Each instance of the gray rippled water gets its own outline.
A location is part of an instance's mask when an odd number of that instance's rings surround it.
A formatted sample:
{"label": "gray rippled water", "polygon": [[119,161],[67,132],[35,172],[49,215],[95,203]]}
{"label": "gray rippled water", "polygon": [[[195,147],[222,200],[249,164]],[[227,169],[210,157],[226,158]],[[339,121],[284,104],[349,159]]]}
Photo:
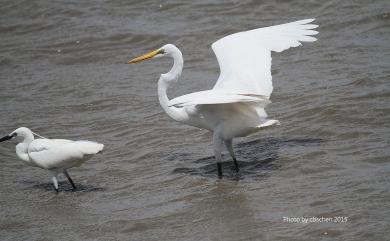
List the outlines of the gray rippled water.
{"label": "gray rippled water", "polygon": [[[123,1],[89,1],[3,0],[0,10],[0,133],[6,134],[20,126],[26,126],[46,137],[95,140],[105,144],[105,151],[80,167],[69,171],[79,189],[75,193],[62,177],[58,196],[53,192],[49,175],[45,171],[27,166],[17,159],[14,152],[15,141],[0,144],[0,240],[360,240],[388,240],[390,217],[389,173],[390,169],[389,132],[390,122],[390,5],[389,1],[334,0],[328,1],[223,1],[213,0],[187,1],[169,0]],[[235,147],[241,168],[240,176],[235,175],[227,156],[224,165],[226,178],[217,180],[209,133],[174,122],[160,108],[157,97],[157,78],[170,68],[171,61],[166,59],[130,66],[125,64],[130,58],[168,43],[176,44],[184,53],[185,67],[181,80],[168,91],[171,97],[211,87],[219,74],[218,65],[210,47],[212,42],[230,33],[313,17],[320,26],[319,41],[273,55],[273,102],[267,109],[269,115],[281,121],[281,125],[235,141]],[[295,221],[301,217],[334,218],[331,222]]]}

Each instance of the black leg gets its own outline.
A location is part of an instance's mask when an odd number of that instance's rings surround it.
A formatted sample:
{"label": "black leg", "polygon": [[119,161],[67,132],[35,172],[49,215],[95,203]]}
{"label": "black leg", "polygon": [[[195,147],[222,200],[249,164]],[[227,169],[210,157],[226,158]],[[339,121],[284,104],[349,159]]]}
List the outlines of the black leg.
{"label": "black leg", "polygon": [[218,177],[221,178],[222,178],[222,164],[218,162],[217,165],[218,173]]}
{"label": "black leg", "polygon": [[228,140],[224,140],[225,145],[227,149],[229,152],[229,153],[233,159],[233,160],[235,167],[236,172],[239,172],[239,168],[238,163],[235,156],[233,148],[233,143],[232,139]]}
{"label": "black leg", "polygon": [[233,159],[235,167],[236,172],[239,172],[239,168],[238,163],[235,157],[233,157]]}
{"label": "black leg", "polygon": [[74,183],[68,173],[67,170],[64,170],[64,173],[67,178],[71,184],[74,191],[76,188],[76,187]]}

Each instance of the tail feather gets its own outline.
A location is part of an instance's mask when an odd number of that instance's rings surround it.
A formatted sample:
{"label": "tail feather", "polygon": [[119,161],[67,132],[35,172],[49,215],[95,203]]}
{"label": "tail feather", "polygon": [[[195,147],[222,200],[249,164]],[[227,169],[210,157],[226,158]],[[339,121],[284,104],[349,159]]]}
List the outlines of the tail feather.
{"label": "tail feather", "polygon": [[104,146],[105,145],[96,142],[88,141],[76,141],[75,144],[76,144],[78,149],[82,152],[87,155],[95,154],[100,152],[103,150]]}

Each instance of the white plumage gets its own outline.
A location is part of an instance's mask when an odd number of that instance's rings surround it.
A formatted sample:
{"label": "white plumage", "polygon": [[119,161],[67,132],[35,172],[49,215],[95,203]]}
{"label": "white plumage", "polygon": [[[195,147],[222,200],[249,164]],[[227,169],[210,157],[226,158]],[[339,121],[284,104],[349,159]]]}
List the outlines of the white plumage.
{"label": "white plumage", "polygon": [[269,102],[267,96],[244,94],[231,93],[227,93],[223,91],[213,90],[205,90],[207,91],[202,91],[184,95],[170,100],[168,106],[182,107],[187,106],[193,105],[220,104],[232,103],[243,102]]}
{"label": "white plumage", "polygon": [[37,167],[51,171],[53,175],[53,182],[56,190],[58,191],[57,175],[64,172],[74,189],[75,185],[66,170],[70,168],[79,166],[96,154],[102,151],[105,145],[90,141],[76,141],[61,139],[35,139],[32,131],[25,127],[20,127],[10,134],[0,139],[2,141],[15,137],[19,137],[23,138],[22,142],[16,145],[16,153],[19,158],[29,165]]}
{"label": "white plumage", "polygon": [[213,135],[214,153],[217,161],[218,175],[222,177],[221,158],[222,145],[225,144],[234,161],[238,172],[238,165],[233,151],[232,142],[233,137],[245,136],[262,128],[280,123],[276,120],[269,120],[264,109],[268,103],[273,89],[271,71],[271,51],[280,52],[291,47],[297,47],[303,42],[311,42],[317,39],[311,36],[317,34],[313,29],[319,26],[310,23],[315,19],[308,19],[299,21],[232,34],[221,39],[212,44],[212,48],[216,55],[220,68],[220,75],[213,89],[185,95],[169,100],[166,93],[168,86],[180,77],[183,66],[182,54],[176,46],[168,44],[159,49],[131,60],[129,63],[134,63],[158,56],[169,56],[173,58],[174,62],[172,69],[167,73],[161,75],[158,84],[158,92],[160,104],[169,116],[175,120],[183,123],[212,131]]}
{"label": "white plumage", "polygon": [[310,24],[315,19],[308,19],[289,23],[232,34],[221,39],[212,44],[212,48],[216,55],[221,70],[220,75],[213,89],[228,92],[244,94],[255,94],[259,95],[270,96],[273,89],[271,71],[271,51],[280,52],[292,47],[297,47],[303,42],[309,42],[316,41],[316,38],[309,36],[319,33],[311,29],[318,27],[318,25]]}
{"label": "white plumage", "polygon": [[80,166],[84,162],[103,149],[104,145],[95,142],[87,141],[75,141],[60,139],[37,139],[30,143],[28,150],[28,154],[33,163],[37,166],[46,169],[67,169],[73,167]]}

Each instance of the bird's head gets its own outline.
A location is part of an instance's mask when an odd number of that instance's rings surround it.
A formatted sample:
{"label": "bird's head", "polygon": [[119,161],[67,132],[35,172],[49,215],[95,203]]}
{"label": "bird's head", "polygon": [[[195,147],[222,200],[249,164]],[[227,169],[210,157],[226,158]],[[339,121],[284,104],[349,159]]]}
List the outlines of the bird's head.
{"label": "bird's head", "polygon": [[32,134],[31,130],[25,127],[21,127],[12,132],[8,135],[4,136],[5,137],[0,138],[0,142],[2,142],[8,140],[13,139],[13,138],[18,136],[23,137],[31,136]]}
{"label": "bird's head", "polygon": [[128,61],[128,64],[131,64],[154,58],[156,58],[164,56],[171,56],[176,53],[179,52],[180,52],[177,47],[171,44],[167,44],[158,49],[145,54]]}

